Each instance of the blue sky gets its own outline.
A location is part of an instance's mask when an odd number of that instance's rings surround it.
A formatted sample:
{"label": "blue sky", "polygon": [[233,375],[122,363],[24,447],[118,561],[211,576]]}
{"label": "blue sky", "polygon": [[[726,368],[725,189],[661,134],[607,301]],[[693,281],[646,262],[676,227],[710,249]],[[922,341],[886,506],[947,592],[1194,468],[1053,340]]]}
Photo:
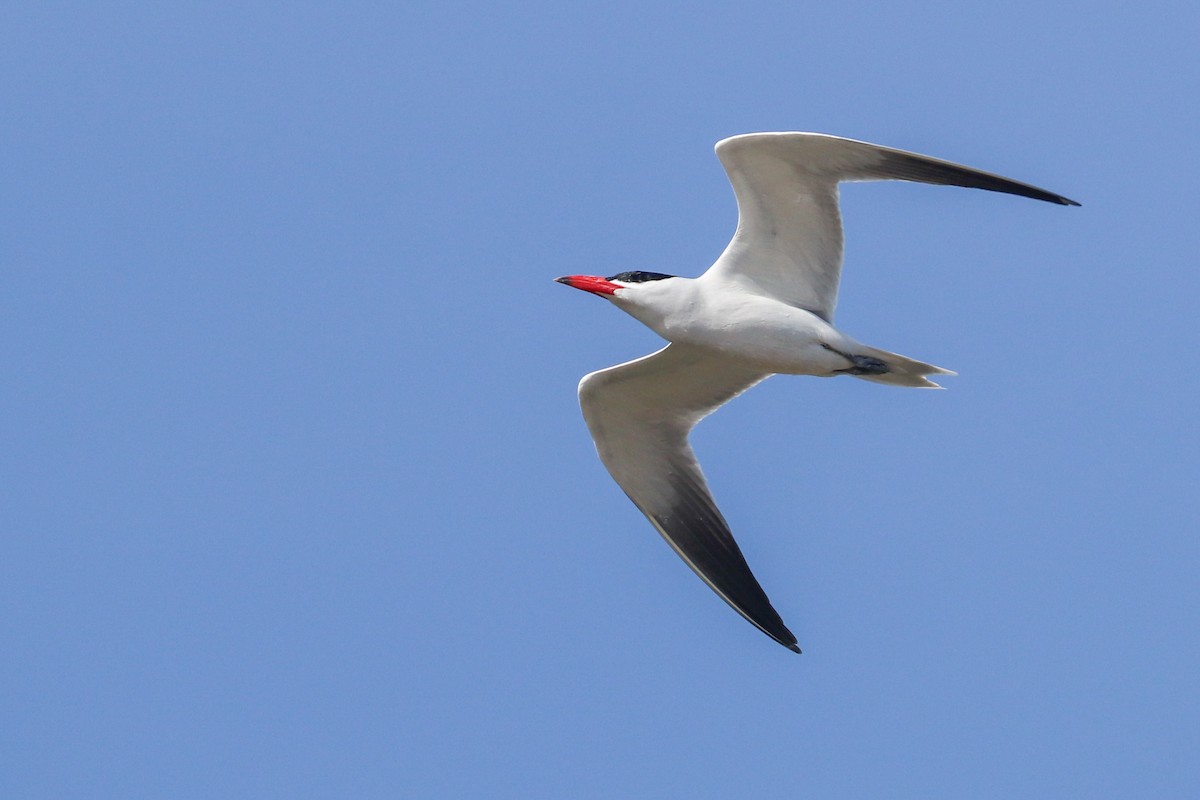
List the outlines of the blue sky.
{"label": "blue sky", "polygon": [[[10,2],[0,13],[0,366],[0,603],[0,794],[16,798],[1188,797],[1198,793],[1197,437],[1197,11],[1182,4],[964,3],[200,4]],[[838,323],[855,338],[960,371],[944,392],[904,391],[857,381],[774,378],[703,423],[694,440],[714,490],[756,573],[806,651],[795,657],[743,622],[685,568],[602,471],[573,394],[580,375],[656,349],[656,336],[616,310],[552,282],[560,274],[645,270],[699,275],[724,247],[736,221],[732,195],[710,147],[721,137],[757,130],[817,130],[923,152],[1038,184],[1083,202],[1077,210],[982,192],[901,184],[854,185],[843,192],[848,244]]]}

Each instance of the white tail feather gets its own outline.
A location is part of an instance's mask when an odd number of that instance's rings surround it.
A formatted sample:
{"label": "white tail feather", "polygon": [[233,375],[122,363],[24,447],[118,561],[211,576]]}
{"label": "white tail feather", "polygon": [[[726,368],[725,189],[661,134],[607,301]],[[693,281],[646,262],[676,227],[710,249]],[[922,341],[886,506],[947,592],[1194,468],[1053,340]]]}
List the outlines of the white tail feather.
{"label": "white tail feather", "polygon": [[881,374],[867,374],[854,376],[865,380],[890,385],[919,388],[939,389],[943,387],[927,378],[928,375],[957,375],[952,371],[922,362],[891,352],[869,347],[864,347],[856,350],[857,353],[877,358],[887,364],[889,372]]}

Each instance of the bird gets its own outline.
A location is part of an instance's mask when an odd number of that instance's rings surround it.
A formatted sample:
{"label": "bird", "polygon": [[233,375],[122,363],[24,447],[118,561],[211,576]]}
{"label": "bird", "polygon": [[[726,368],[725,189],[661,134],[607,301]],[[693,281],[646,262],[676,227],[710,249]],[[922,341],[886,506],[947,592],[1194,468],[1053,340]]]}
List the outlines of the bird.
{"label": "bird", "polygon": [[797,654],[800,647],[749,567],[711,493],[688,439],[693,426],[717,408],[774,374],[832,377],[844,375],[896,387],[941,388],[928,377],[955,372],[860,343],[833,326],[843,253],[838,187],[840,182],[895,180],[985,189],[1072,207],[1081,204],[1053,192],[955,163],[853,139],[812,132],[764,132],[731,136],[714,146],[737,198],[738,223],[731,241],[709,269],[696,278],[632,269],[609,276],[569,275],[554,280],[604,299],[656,332],[668,344],[652,354],[585,375],[577,386],[580,406],[600,459],[613,479],[683,561],[724,601],[765,635]]}

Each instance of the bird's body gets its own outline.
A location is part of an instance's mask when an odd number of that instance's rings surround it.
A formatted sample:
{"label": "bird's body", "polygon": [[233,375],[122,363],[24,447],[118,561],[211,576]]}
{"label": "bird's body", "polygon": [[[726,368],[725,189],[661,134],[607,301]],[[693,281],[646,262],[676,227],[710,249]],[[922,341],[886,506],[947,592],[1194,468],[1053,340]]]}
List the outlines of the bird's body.
{"label": "bird's body", "polygon": [[718,278],[700,277],[695,279],[677,278],[645,285],[640,294],[616,295],[612,301],[669,342],[703,347],[760,367],[767,373],[816,374],[827,351],[820,348],[813,352],[812,344],[824,337],[839,336],[834,328],[811,312],[760,294],[734,291]]}
{"label": "bird's body", "polygon": [[[669,281],[656,282],[658,287],[647,284],[640,294],[614,294],[613,302],[669,342],[705,349],[758,369],[765,374],[783,374],[833,377],[854,368],[840,353],[853,352],[878,358],[881,353],[895,360],[898,369],[904,357],[867,347],[847,336],[813,312],[787,304],[769,296],[740,290],[720,277],[709,273],[695,279],[674,277]],[[884,382],[896,382],[903,373],[893,371],[869,377]],[[942,372],[938,367],[929,367],[927,374]],[[661,296],[654,296],[657,287]],[[926,382],[914,385],[933,385]]]}
{"label": "bird's body", "polygon": [[1079,204],[1045,190],[940,160],[823,134],[765,133],[733,137],[719,142],[716,149],[737,195],[740,221],[732,241],[710,270],[694,280],[653,272],[625,272],[606,278],[577,275],[559,281],[608,299],[671,343],[657,353],[585,376],[579,387],[580,404],[601,458],[611,475],[686,563],[741,615],[784,646],[799,652],[796,642],[756,581],[714,502],[686,438],[696,422],[738,394],[775,373],[832,377],[843,374],[892,385],[936,388],[927,376],[949,371],[859,343],[832,326],[842,257],[842,234],[837,195],[838,181],[892,179],[971,186],[1069,205]]}

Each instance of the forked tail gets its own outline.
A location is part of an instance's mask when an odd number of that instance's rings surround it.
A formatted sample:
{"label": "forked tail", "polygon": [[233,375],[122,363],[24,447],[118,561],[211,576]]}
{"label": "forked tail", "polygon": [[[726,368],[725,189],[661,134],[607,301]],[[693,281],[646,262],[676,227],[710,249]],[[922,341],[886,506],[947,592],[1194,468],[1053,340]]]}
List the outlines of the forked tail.
{"label": "forked tail", "polygon": [[862,374],[853,376],[869,381],[899,386],[922,388],[942,388],[940,385],[928,379],[927,375],[957,375],[955,372],[909,358],[895,353],[864,346],[856,349],[856,353],[873,357],[884,362],[888,368],[887,372],[876,374]]}

